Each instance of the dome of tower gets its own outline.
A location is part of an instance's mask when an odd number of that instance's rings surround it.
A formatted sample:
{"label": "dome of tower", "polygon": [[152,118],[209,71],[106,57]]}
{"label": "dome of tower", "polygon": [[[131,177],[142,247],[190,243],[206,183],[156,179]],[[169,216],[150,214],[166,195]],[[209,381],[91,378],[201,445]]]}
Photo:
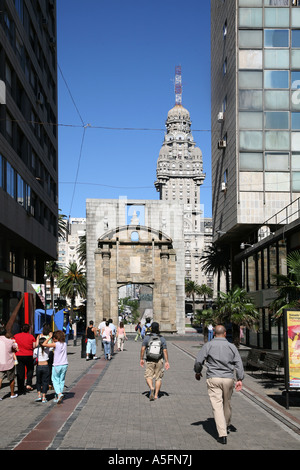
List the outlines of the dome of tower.
{"label": "dome of tower", "polygon": [[188,110],[181,105],[176,104],[168,113],[168,120],[180,119],[189,120],[190,120],[190,115]]}

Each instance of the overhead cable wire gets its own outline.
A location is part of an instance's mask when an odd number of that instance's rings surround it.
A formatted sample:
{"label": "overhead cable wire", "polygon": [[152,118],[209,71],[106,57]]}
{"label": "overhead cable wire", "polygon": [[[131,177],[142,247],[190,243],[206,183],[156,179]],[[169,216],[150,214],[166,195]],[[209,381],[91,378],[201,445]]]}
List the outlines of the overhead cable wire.
{"label": "overhead cable wire", "polygon": [[85,136],[86,128],[85,126],[83,129],[83,132],[81,144],[80,151],[77,168],[76,174],[73,191],[70,208],[69,213],[69,218],[71,215],[72,207],[75,194],[76,187],[78,183],[78,178],[80,163],[82,155],[83,145]]}
{"label": "overhead cable wire", "polygon": [[81,143],[79,157],[78,161],[76,174],[75,179],[71,201],[69,213],[69,218],[70,220],[75,193],[76,187],[78,183],[78,177],[81,159],[82,157],[83,146],[85,137],[86,128],[91,126],[89,124],[85,125],[82,117],[76,104],[70,89],[62,72],[61,68],[59,64],[57,64],[64,82],[70,95],[72,101],[81,121],[83,129],[83,133]]}
{"label": "overhead cable wire", "polygon": [[60,66],[59,63],[57,65],[59,69],[64,82],[68,91],[75,108],[78,114],[83,126],[84,126],[84,122],[82,117],[76,104],[72,94],[69,87],[63,74]]}

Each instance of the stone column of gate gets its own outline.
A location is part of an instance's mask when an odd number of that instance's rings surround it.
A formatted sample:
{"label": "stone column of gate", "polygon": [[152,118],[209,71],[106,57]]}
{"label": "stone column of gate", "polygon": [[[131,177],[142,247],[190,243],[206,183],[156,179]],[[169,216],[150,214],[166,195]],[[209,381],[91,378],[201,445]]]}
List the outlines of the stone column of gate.
{"label": "stone column of gate", "polygon": [[[160,255],[161,261],[161,323],[160,327],[161,331],[164,331],[164,326],[170,322],[169,313],[169,275],[168,270],[169,256],[168,247],[162,246]],[[169,330],[169,324],[167,328]]]}
{"label": "stone column of gate", "polygon": [[110,318],[111,313],[110,292],[110,261],[111,255],[110,251],[108,247],[103,247],[102,252],[102,271],[103,275],[102,282],[102,298],[103,304],[102,302],[103,317]]}

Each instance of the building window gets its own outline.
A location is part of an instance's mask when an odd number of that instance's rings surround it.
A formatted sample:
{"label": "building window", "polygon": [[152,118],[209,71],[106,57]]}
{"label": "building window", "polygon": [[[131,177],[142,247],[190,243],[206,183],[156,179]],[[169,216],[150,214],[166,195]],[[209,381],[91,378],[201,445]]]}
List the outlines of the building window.
{"label": "building window", "polygon": [[300,151],[300,132],[292,132],[292,136],[291,147],[292,150],[297,152]]}
{"label": "building window", "polygon": [[224,76],[227,72],[227,59],[226,57],[223,63],[223,74]]}
{"label": "building window", "polygon": [[20,205],[23,206],[25,205],[24,194],[25,189],[25,185],[23,180],[19,174],[17,176],[17,200]]}
{"label": "building window", "polygon": [[292,48],[300,48],[300,30],[292,30],[291,33],[291,39],[292,45],[291,43]]}
{"label": "building window", "polygon": [[238,76],[239,80],[239,88],[249,88],[253,89],[257,88],[261,89],[263,84],[263,75],[261,71],[240,71]]}
{"label": "building window", "polygon": [[241,152],[240,155],[240,170],[253,171],[253,170],[262,171],[263,169],[263,154],[261,153],[249,153]]}
{"label": "building window", "polygon": [[288,69],[290,60],[289,57],[289,50],[273,49],[268,49],[264,51],[264,64],[266,69]]}
{"label": "building window", "polygon": [[264,72],[264,84],[265,88],[278,88],[280,89],[289,88],[289,72],[286,70],[267,70],[265,71]]}
{"label": "building window", "polygon": [[13,137],[13,127],[12,120],[11,116],[7,113],[6,116],[6,138],[12,145]]}
{"label": "building window", "polygon": [[240,30],[239,33],[239,47],[248,49],[255,48],[262,48],[262,40],[263,36],[262,34],[262,30]]}
{"label": "building window", "polygon": [[223,39],[226,39],[227,33],[227,20],[225,20],[225,22],[223,26]]}
{"label": "building window", "polygon": [[16,256],[15,252],[11,251],[9,253],[9,272],[12,273],[16,273]]}
{"label": "building window", "polygon": [[14,0],[15,6],[16,9],[20,19],[23,24],[24,12],[24,7],[23,0]]}
{"label": "building window", "polygon": [[3,188],[3,167],[4,161],[2,156],[0,153],[0,188]]}
{"label": "building window", "polygon": [[240,110],[244,110],[251,111],[262,110],[262,106],[263,102],[262,100],[263,94],[262,96],[262,91],[258,90],[241,90],[239,94],[239,106]]}
{"label": "building window", "polygon": [[290,135],[288,131],[266,131],[265,134],[265,146],[266,150],[272,150],[276,151],[281,150],[289,150],[290,148]]}
{"label": "building window", "polygon": [[243,150],[262,150],[263,148],[263,135],[262,131],[240,131],[240,149]]}
{"label": "building window", "polygon": [[262,117],[264,113],[258,112],[240,112],[239,115],[239,125],[240,129],[262,129],[263,121]]}
{"label": "building window", "polygon": [[282,29],[275,30],[271,29],[268,29],[264,30],[264,46],[267,47],[289,47],[289,30],[280,30]]}
{"label": "building window", "polygon": [[289,8],[268,8],[270,9],[265,9],[264,16],[265,27],[289,27]]}
{"label": "building window", "polygon": [[289,113],[287,112],[266,112],[265,115],[265,128],[268,129],[289,129]]}
{"label": "building window", "polygon": [[291,126],[292,130],[300,130],[300,114],[299,112],[297,113],[291,113]]}
{"label": "building window", "polygon": [[289,153],[284,153],[280,154],[276,153],[272,153],[266,152],[265,157],[265,169],[268,171],[289,171]]}
{"label": "building window", "polygon": [[295,192],[300,192],[300,171],[298,172],[292,172],[292,191]]}
{"label": "building window", "polygon": [[265,175],[265,190],[271,192],[289,191],[290,189],[290,174],[288,173],[276,172],[266,172]]}
{"label": "building window", "polygon": [[239,11],[239,26],[242,27],[250,27],[248,28],[257,27],[262,27],[262,17],[263,17],[262,13],[263,9],[261,8],[240,8]]}
{"label": "building window", "polygon": [[6,164],[6,190],[9,195],[14,198],[15,198],[15,171],[9,163],[8,161]]}
{"label": "building window", "polygon": [[266,90],[264,94],[264,99],[265,109],[270,110],[288,110],[289,108],[290,101],[289,100],[289,92],[287,91],[275,90]]}

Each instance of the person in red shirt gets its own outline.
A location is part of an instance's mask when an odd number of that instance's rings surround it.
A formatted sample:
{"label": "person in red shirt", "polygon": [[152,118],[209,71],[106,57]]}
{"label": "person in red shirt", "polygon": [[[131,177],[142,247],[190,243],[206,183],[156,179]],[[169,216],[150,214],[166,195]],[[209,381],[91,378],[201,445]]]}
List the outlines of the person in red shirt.
{"label": "person in red shirt", "polygon": [[[23,394],[27,391],[33,390],[32,385],[32,381],[34,369],[33,350],[36,346],[36,340],[34,336],[30,333],[30,325],[24,323],[21,333],[14,335],[15,340],[18,345],[18,352],[16,352],[17,360],[18,361],[17,368],[17,375],[18,395]],[[25,387],[25,368],[27,369],[27,373],[26,388]]]}

